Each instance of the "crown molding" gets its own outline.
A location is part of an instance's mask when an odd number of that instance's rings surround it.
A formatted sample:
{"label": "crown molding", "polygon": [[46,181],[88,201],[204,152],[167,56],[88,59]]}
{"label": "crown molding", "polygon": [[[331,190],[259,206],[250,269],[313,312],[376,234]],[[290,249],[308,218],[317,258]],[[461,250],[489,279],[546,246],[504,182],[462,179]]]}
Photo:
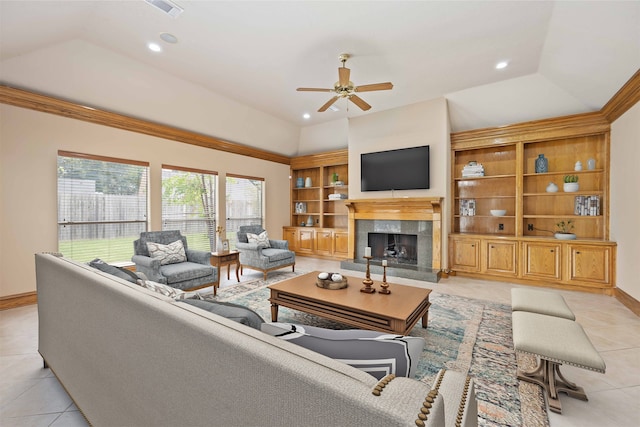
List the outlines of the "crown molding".
{"label": "crown molding", "polygon": [[637,103],[640,101],[640,68],[605,105],[601,110],[601,112],[611,124]]}
{"label": "crown molding", "polygon": [[0,103],[6,104],[52,114],[143,134],[188,144],[274,162],[289,165],[291,161],[290,157],[267,151],[254,148],[205,135],[115,113],[88,106],[82,105],[29,91],[15,88],[0,84]]}

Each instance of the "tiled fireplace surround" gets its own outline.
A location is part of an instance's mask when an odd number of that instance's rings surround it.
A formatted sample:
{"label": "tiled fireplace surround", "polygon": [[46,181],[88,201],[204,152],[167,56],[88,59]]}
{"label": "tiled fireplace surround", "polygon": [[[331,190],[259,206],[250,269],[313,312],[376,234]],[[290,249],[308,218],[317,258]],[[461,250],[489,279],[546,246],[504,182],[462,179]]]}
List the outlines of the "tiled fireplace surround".
{"label": "tiled fireplace surround", "polygon": [[[366,262],[363,258],[365,248],[368,244],[368,233],[404,234],[417,235],[418,265],[403,265],[391,264],[387,269],[387,275],[436,282],[440,279],[441,261],[441,198],[397,198],[393,199],[357,199],[347,200],[346,204],[349,211],[349,252],[354,258],[341,262],[341,268],[359,271],[366,271]],[[381,260],[372,260],[370,268],[372,274],[382,274]]]}

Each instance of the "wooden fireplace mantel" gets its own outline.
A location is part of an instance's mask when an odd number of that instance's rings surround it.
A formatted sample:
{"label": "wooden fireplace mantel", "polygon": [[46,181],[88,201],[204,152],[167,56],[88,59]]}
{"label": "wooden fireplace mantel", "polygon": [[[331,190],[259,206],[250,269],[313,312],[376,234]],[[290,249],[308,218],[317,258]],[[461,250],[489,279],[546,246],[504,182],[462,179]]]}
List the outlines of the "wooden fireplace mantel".
{"label": "wooden fireplace mantel", "polygon": [[349,253],[351,258],[355,258],[355,224],[356,220],[400,220],[433,221],[432,252],[433,256],[432,263],[433,270],[441,270],[442,246],[441,242],[442,236],[442,219],[441,214],[442,198],[389,198],[387,199],[349,199],[344,201],[349,212],[348,223],[349,235]]}

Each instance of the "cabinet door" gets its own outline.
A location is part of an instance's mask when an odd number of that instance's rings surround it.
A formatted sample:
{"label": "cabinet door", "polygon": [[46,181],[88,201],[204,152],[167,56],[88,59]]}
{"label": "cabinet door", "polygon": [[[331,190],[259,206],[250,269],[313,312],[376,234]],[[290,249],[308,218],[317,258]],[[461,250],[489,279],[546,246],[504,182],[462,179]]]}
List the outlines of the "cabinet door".
{"label": "cabinet door", "polygon": [[296,228],[288,227],[283,227],[283,240],[289,241],[288,242],[289,250],[294,251],[298,250],[297,249],[297,240],[298,242],[297,234],[297,230]]}
{"label": "cabinet door", "polygon": [[334,245],[334,255],[344,257],[348,257],[348,232],[344,231],[335,231],[333,235]]}
{"label": "cabinet door", "polygon": [[451,241],[451,268],[454,270],[474,272],[480,272],[480,239],[461,238],[455,237]]}
{"label": "cabinet door", "polygon": [[492,241],[490,240],[485,242],[486,263],[485,268],[486,272],[511,275],[517,275],[517,242],[513,241]]}
{"label": "cabinet door", "polygon": [[600,284],[611,284],[611,278],[610,270],[611,262],[611,247],[592,246],[573,244],[567,245],[569,256],[569,266],[570,276],[569,280],[573,281],[597,283]]}
{"label": "cabinet door", "polygon": [[306,252],[313,253],[315,249],[315,231],[312,229],[306,229],[300,228],[298,231],[298,243],[297,250],[300,252]]}
{"label": "cabinet door", "polygon": [[522,273],[524,277],[533,278],[539,278],[556,281],[561,279],[561,248],[560,244],[550,243],[523,242],[523,264]]}
{"label": "cabinet door", "polygon": [[331,230],[319,230],[316,234],[316,253],[324,255],[331,255],[333,252],[332,243],[333,245],[333,234]]}

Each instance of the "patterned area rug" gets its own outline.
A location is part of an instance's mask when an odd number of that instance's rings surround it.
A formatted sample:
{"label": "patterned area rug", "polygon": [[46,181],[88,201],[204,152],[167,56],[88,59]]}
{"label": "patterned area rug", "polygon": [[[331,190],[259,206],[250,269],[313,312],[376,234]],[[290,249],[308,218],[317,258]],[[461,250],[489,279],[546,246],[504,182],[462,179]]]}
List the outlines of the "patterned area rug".
{"label": "patterned area rug", "polygon": [[[476,299],[472,299],[432,292],[430,299],[432,304],[429,310],[429,326],[424,330],[419,323],[409,335],[422,337],[427,341],[414,378],[431,385],[436,374],[442,367],[466,373],[475,379],[480,426],[500,426],[545,427],[549,425],[542,388],[516,379],[517,364],[526,369],[535,367],[535,358],[529,356],[516,355],[513,349],[511,323],[511,310],[509,306]],[[271,320],[268,285],[298,275],[302,272],[280,272],[271,274],[267,281],[257,280],[219,289],[216,300],[233,302],[249,307],[258,313],[267,321]],[[279,307],[278,321],[282,322],[297,323],[335,329],[348,329],[353,327],[283,307]],[[212,294],[203,297],[214,299]]]}

